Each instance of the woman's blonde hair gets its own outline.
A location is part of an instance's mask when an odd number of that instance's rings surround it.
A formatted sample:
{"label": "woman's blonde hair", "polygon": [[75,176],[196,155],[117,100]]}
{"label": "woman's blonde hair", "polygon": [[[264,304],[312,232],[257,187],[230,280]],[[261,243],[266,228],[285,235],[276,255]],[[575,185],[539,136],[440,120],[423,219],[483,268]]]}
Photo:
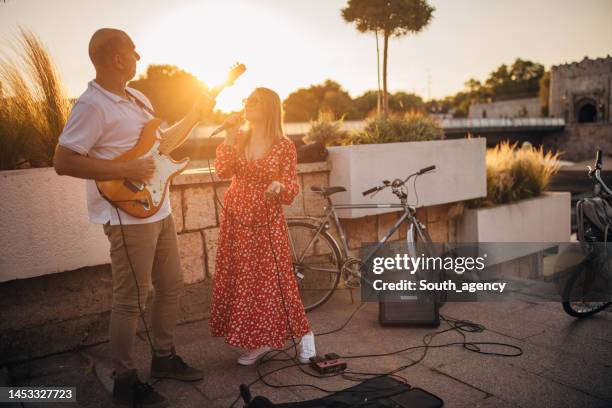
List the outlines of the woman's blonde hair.
{"label": "woman's blonde hair", "polygon": [[[258,97],[258,102],[262,108],[264,119],[264,126],[266,130],[266,136],[271,145],[274,145],[280,141],[284,136],[282,116],[283,118],[282,106],[280,98],[276,92],[268,88],[263,87],[259,87],[252,93]],[[249,124],[249,128],[247,131],[247,137],[243,139],[239,145],[239,150],[244,151],[247,143],[250,138],[251,130]]]}

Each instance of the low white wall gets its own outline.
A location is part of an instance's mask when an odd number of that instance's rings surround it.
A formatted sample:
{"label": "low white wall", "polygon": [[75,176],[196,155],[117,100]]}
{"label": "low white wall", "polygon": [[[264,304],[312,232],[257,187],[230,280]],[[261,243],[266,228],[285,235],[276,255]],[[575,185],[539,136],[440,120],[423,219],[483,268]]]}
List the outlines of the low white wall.
{"label": "low white wall", "polygon": [[571,233],[571,196],[569,192],[548,192],[539,197],[524,200],[514,203],[489,208],[467,209],[458,223],[457,230],[457,241],[462,242],[514,242],[518,243],[553,242],[569,242]]}
{"label": "low white wall", "polygon": [[109,255],[109,243],[100,225],[89,224],[85,196],[85,180],[58,176],[52,168],[0,171],[0,190],[3,194],[0,209],[0,282],[16,279],[21,279],[106,263],[110,262]]}
{"label": "low white wall", "polygon": [[569,192],[548,192],[541,196],[509,204],[489,208],[467,209],[457,223],[456,234],[457,242],[468,243],[487,243],[483,248],[487,249],[487,265],[490,266],[528,255],[533,254],[561,243],[569,242],[571,234],[571,196]]}
{"label": "low white wall", "polygon": [[[399,199],[393,195],[390,188],[381,191],[372,198],[363,196],[362,191],[381,185],[383,180],[403,179],[412,173],[434,164],[435,170],[419,176],[415,186],[419,197],[415,196],[414,180],[410,180],[408,186],[408,204],[422,206],[430,206],[466,200],[486,196],[486,138],[475,138],[471,139],[458,139],[362,145],[329,147],[329,159],[332,163],[330,178],[330,186],[344,186],[348,191],[332,195],[333,204],[354,204],[399,203]],[[339,211],[341,218],[355,218],[371,215],[397,211],[392,208],[380,209],[352,209]]]}

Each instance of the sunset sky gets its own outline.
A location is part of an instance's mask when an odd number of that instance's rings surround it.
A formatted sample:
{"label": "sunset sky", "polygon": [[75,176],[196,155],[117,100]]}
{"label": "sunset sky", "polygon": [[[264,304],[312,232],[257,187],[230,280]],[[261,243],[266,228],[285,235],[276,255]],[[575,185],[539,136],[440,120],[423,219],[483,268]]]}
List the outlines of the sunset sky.
{"label": "sunset sky", "polygon": [[[375,42],[373,35],[358,33],[355,28],[341,20],[340,9],[346,5],[346,0],[226,0],[222,1],[186,0],[106,0],[102,1],[48,0],[0,0],[0,55],[10,55],[9,45],[19,26],[32,30],[41,37],[52,53],[71,96],[78,96],[95,73],[87,57],[87,45],[92,32],[101,27],[122,28],[131,35],[142,58],[139,64],[139,74],[151,63],[174,64],[194,74],[209,85],[213,85],[224,77],[225,71],[236,61],[246,63],[248,70],[232,89],[226,91],[218,98],[218,107],[224,110],[237,108],[242,100],[255,86],[266,86],[278,91],[282,99],[295,89],[330,79],[336,80],[354,96],[376,87]],[[509,63],[519,57],[550,65],[581,60],[584,56],[603,57],[612,52],[612,0],[514,0],[429,0],[436,9],[432,23],[422,34],[392,40],[390,45],[389,82],[391,91],[415,92],[425,98],[446,96],[463,89],[463,82],[472,77],[482,80],[501,63]]]}

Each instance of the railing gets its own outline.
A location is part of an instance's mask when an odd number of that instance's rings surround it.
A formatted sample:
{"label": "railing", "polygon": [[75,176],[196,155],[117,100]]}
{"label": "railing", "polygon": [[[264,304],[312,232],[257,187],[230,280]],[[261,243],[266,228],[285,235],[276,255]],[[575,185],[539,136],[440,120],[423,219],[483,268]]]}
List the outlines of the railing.
{"label": "railing", "polygon": [[[444,129],[461,129],[465,128],[469,129],[498,128],[563,128],[565,124],[564,118],[531,118],[463,118],[443,119],[439,122]],[[300,122],[296,123],[285,123],[285,130],[288,135],[303,135],[309,132],[311,124],[308,122]],[[194,130],[196,133],[196,138],[205,138],[218,126],[202,126]],[[358,130],[363,128],[364,121],[343,121],[343,130]],[[218,137],[224,137],[222,132]]]}
{"label": "railing", "polygon": [[445,119],[441,120],[442,127],[446,129],[465,128],[501,128],[505,127],[510,128],[533,127],[565,127],[565,120],[562,118],[539,118],[529,117],[527,118],[461,118]]}

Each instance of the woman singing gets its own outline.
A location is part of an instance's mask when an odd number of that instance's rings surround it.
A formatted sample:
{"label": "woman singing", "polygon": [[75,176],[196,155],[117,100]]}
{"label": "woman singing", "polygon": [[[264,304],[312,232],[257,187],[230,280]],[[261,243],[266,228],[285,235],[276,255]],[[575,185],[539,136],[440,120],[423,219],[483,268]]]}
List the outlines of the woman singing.
{"label": "woman singing", "polygon": [[238,132],[238,125],[227,130],[225,140],[216,150],[215,170],[221,178],[233,178],[224,199],[217,252],[210,323],[212,336],[224,336],[227,343],[247,350],[238,360],[238,364],[251,365],[272,348],[282,348],[286,339],[301,337],[299,359],[306,364],[315,354],[314,335],[310,330],[300,298],[292,267],[287,228],[282,207],[291,203],[299,191],[296,170],[296,153],[294,145],[283,133],[280,97],[268,88],[257,88],[246,100],[244,114],[249,126],[246,132]]}

